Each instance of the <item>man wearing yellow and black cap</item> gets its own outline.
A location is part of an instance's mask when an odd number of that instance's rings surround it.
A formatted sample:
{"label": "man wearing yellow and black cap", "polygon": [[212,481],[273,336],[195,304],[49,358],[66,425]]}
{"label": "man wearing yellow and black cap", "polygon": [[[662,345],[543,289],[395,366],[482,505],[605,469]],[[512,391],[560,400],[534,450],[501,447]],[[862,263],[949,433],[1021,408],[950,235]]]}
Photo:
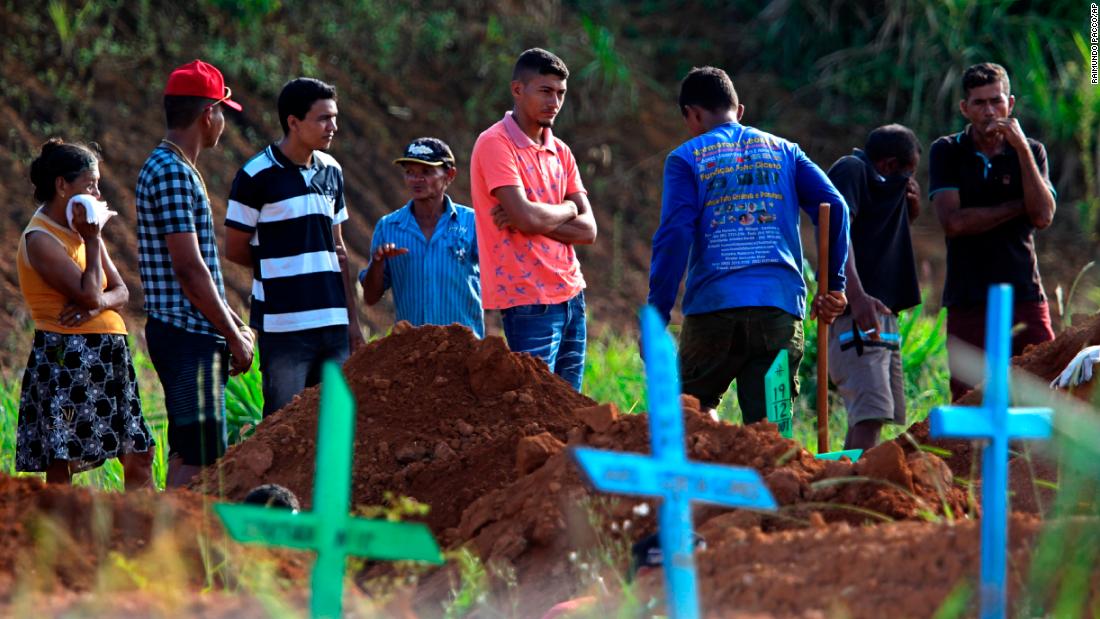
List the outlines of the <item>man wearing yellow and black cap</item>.
{"label": "man wearing yellow and black cap", "polygon": [[375,305],[388,289],[392,288],[397,320],[404,320],[416,325],[428,324],[445,325],[456,323],[469,327],[479,338],[484,335],[480,275],[473,209],[453,202],[445,192],[457,174],[454,156],[446,143],[436,138],[424,137],[412,141],[394,163],[402,167],[411,200],[401,208],[379,220],[373,234],[371,263],[359,273],[366,305]]}

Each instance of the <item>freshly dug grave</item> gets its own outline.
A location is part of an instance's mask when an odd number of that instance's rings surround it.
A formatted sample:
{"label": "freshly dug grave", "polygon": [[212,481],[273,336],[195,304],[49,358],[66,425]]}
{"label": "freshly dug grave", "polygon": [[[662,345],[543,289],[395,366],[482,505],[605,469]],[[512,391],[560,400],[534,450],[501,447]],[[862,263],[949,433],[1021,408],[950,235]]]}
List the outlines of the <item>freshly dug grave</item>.
{"label": "freshly dug grave", "polygon": [[[979,523],[973,520],[937,523],[908,521],[869,527],[854,527],[843,523],[767,533],[755,528],[745,529],[737,513],[712,518],[697,531],[706,539],[706,547],[695,553],[702,614],[709,619],[729,618],[746,619],[847,617],[853,619],[892,617],[932,617],[948,598],[968,588],[972,594],[961,602],[964,617],[977,615],[977,578],[980,561]],[[1031,554],[1043,523],[1035,516],[1017,514],[1009,520],[1008,588],[1010,615],[1020,614],[1027,603],[1049,608],[1052,597],[1026,600],[1022,594],[1029,574]],[[606,591],[594,579],[573,596],[591,598],[586,616],[616,616],[624,601],[620,586],[605,577]],[[661,571],[652,570],[638,575],[632,594],[642,600],[665,598]],[[556,602],[570,599],[559,594],[520,608],[519,615],[537,617]],[[1086,600],[1095,598],[1098,573],[1094,567]],[[1076,523],[1077,532],[1098,524],[1093,520]]]}
{"label": "freshly dug grave", "polygon": [[[599,534],[629,522],[631,540],[654,530],[653,514],[633,516],[638,499],[596,499],[571,461],[565,446],[583,444],[602,448],[645,453],[649,451],[647,415],[619,415],[611,405],[599,405],[578,394],[531,356],[511,353],[500,338],[477,339],[461,326],[412,328],[401,324],[390,337],[377,340],[355,354],[343,367],[357,404],[355,463],[351,481],[355,505],[383,505],[387,493],[411,497],[432,507],[424,518],[445,548],[471,545],[486,563],[513,568],[532,607],[569,591],[570,553],[590,550]],[[860,463],[819,461],[767,422],[748,427],[717,423],[701,412],[694,398],[683,398],[688,451],[692,459],[753,467],[759,471],[783,508],[775,515],[739,514],[743,526],[771,531],[803,527],[814,521],[860,523],[935,517],[947,511],[960,516],[968,511],[965,493],[952,483],[951,472],[939,458],[922,452],[907,454],[893,442],[868,453]],[[232,450],[195,485],[219,487],[230,499],[237,499],[258,483],[280,483],[299,495],[308,510],[312,494],[319,389],[313,388],[261,424],[252,437]],[[428,578],[422,587],[433,610],[451,587],[446,572]],[[703,508],[696,511],[700,523],[726,510]],[[537,588],[548,587],[547,596],[539,595]]]}
{"label": "freshly dug grave", "polygon": [[[1044,513],[1053,503],[1055,492],[1051,484],[1058,482],[1058,465],[1046,448],[1047,442],[1016,442],[1011,446],[1015,455],[1010,462],[1009,490],[1012,510],[1030,513]],[[1026,347],[1024,354],[1011,358],[1013,369],[1025,371],[1044,383],[1048,383],[1058,376],[1080,350],[1086,347],[1100,344],[1100,314],[1087,317],[1077,317],[1079,324],[1065,331],[1052,341]],[[973,483],[973,494],[980,497],[980,452],[973,441],[933,439],[929,436],[929,422],[925,420],[910,427],[908,433],[912,440],[903,436],[894,441],[907,453],[912,453],[916,448],[913,443],[928,445],[947,451],[944,459],[956,477]],[[957,401],[958,405],[973,406],[981,404],[983,394],[980,386],[966,394]],[[1077,397],[1089,402],[1096,380],[1070,391]]]}
{"label": "freshly dug grave", "polygon": [[[223,530],[210,509],[210,497],[184,490],[160,493],[147,490],[116,494],[57,484],[48,485],[36,478],[0,476],[0,569],[0,605],[20,604],[38,593],[62,595],[100,590],[123,590],[150,589],[172,592],[183,598],[208,585],[205,565],[220,565],[228,548],[243,561],[273,560],[279,576],[294,579],[305,578],[309,557],[289,552],[272,552],[235,545],[225,547]],[[217,569],[210,574],[216,583],[226,571]]]}
{"label": "freshly dug grave", "polygon": [[[817,460],[791,440],[780,438],[773,424],[763,423],[745,427],[718,423],[699,411],[696,399],[684,397],[688,449],[691,459],[757,468],[781,506],[775,515],[703,506],[695,508],[696,526],[705,529],[709,523],[720,519],[724,526],[770,532],[841,523],[845,526],[890,521],[940,517],[946,509],[961,518],[967,513],[966,494],[953,483],[949,468],[937,457],[920,451],[906,455],[895,443],[886,443],[867,453],[857,464]],[[579,593],[575,586],[583,577],[581,565],[591,565],[608,553],[609,540],[617,538],[620,548],[655,530],[656,501],[629,497],[610,497],[593,492],[581,478],[565,446],[549,435],[524,438],[517,447],[517,467],[524,469],[544,458],[546,462],[512,484],[479,498],[466,509],[457,529],[447,529],[440,540],[451,547],[468,545],[494,570],[514,573],[521,584],[520,615],[525,616]],[[612,416],[607,405],[577,412],[588,423],[570,433],[569,443],[636,452],[649,452],[647,415]],[[453,573],[441,572],[429,576],[420,586],[420,609],[428,613],[446,594],[455,578]]]}
{"label": "freshly dug grave", "polygon": [[[458,326],[412,328],[402,324],[388,337],[375,341],[349,359],[344,368],[357,404],[356,453],[352,481],[354,504],[381,505],[387,493],[412,497],[432,507],[425,520],[447,545],[471,539],[485,524],[468,524],[478,507],[529,493],[552,502],[583,486],[574,468],[560,452],[564,444],[582,444],[624,451],[649,452],[647,415],[620,415],[609,405],[599,406],[547,371],[544,363],[524,354],[511,353],[501,338],[476,339],[469,330]],[[914,455],[922,464],[918,475],[902,450],[890,444],[858,464],[818,461],[794,442],[780,437],[773,425],[765,423],[747,427],[718,423],[699,412],[696,400],[684,398],[687,441],[692,459],[754,467],[762,473],[782,505],[823,502],[856,506],[895,519],[916,518],[922,507],[937,513],[944,503],[957,513],[965,512],[965,495],[950,483],[949,472],[935,456]],[[260,425],[253,436],[232,450],[194,486],[219,487],[229,499],[239,499],[258,483],[279,483],[296,492],[307,508],[311,500],[319,389],[313,387]],[[562,489],[551,490],[539,475],[529,475],[557,453]],[[816,481],[862,475],[887,482],[847,483],[810,488]],[[828,509],[826,518],[863,522],[867,515]],[[503,517],[501,510],[491,509],[495,518]]]}
{"label": "freshly dug grave", "polygon": [[[697,554],[702,604],[707,617],[734,617],[735,611],[767,613],[776,617],[806,617],[841,616],[853,619],[891,617],[931,617],[953,591],[965,584],[976,592],[980,561],[980,522],[970,520],[953,523],[902,522],[871,527],[832,526],[764,534],[727,525],[720,516],[702,528],[701,533],[707,537],[709,548]],[[1011,609],[1020,610],[1032,549],[1043,522],[1035,516],[1016,514],[1009,521],[1008,576],[1007,582]],[[977,616],[976,593],[963,616]],[[1094,567],[1091,579],[1095,586],[1097,573]]]}
{"label": "freshly dug grave", "polygon": [[[390,336],[370,343],[348,360],[343,368],[357,405],[352,500],[354,505],[383,505],[386,493],[414,498],[432,507],[425,520],[437,533],[457,525],[462,512],[470,502],[515,480],[514,456],[517,441],[523,436],[549,432],[562,438],[578,423],[571,411],[594,405],[531,356],[511,353],[499,336],[479,340],[467,329],[459,326],[414,328],[399,322]],[[319,388],[308,389],[278,413],[264,420],[249,439],[234,447],[192,487],[218,490],[231,500],[239,500],[259,483],[279,483],[296,493],[306,510],[312,503]]]}

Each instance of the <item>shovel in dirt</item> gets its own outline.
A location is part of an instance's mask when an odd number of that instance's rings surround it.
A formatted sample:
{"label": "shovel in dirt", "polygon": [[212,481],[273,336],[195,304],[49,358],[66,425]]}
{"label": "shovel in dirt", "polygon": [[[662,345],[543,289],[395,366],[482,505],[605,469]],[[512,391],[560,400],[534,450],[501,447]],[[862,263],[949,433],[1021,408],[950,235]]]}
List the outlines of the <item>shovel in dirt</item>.
{"label": "shovel in dirt", "polygon": [[[827,452],[829,447],[828,430],[829,407],[828,394],[828,325],[819,316],[817,330],[817,429],[819,454]],[[821,203],[818,212],[818,294],[822,294],[824,285],[824,294],[828,294],[829,253],[830,203]]]}
{"label": "shovel in dirt", "polygon": [[[818,459],[837,460],[846,456],[853,461],[857,460],[862,453],[860,449],[828,452],[829,444],[828,422],[829,418],[828,379],[828,337],[829,325],[819,318],[817,332],[817,409]],[[820,203],[818,217],[818,292],[828,294],[830,245],[829,240],[831,207],[829,203]]]}

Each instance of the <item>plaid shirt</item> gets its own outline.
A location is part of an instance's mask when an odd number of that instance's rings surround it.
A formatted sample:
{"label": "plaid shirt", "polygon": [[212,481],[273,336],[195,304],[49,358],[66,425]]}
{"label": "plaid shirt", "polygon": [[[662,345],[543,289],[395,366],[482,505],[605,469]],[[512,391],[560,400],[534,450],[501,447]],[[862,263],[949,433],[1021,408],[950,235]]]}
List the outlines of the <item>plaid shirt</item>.
{"label": "plaid shirt", "polygon": [[225,295],[210,206],[202,181],[189,164],[165,144],[160,144],[149,156],[139,174],[136,190],[139,269],[145,296],[144,307],[149,316],[190,332],[221,337],[214,326],[187,298],[175,277],[165,235],[175,233],[195,233],[203,260],[210,272],[220,296],[224,301]]}

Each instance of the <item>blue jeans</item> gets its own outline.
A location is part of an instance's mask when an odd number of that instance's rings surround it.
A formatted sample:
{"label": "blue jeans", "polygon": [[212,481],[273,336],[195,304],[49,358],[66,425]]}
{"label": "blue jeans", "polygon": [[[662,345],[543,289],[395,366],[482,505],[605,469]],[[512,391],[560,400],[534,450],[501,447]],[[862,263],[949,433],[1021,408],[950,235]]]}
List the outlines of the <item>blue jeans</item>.
{"label": "blue jeans", "polygon": [[323,363],[331,359],[341,364],[349,357],[348,327],[341,325],[291,332],[261,332],[259,337],[260,363],[264,401],[263,416],[267,416],[278,411],[291,401],[296,394],[320,382]]}
{"label": "blue jeans", "polygon": [[528,353],[543,360],[551,371],[562,378],[579,392],[582,386],[586,347],[586,323],[584,295],[583,291],[568,301],[552,305],[538,304],[519,306],[502,310],[502,322],[507,342],[512,351]]}

